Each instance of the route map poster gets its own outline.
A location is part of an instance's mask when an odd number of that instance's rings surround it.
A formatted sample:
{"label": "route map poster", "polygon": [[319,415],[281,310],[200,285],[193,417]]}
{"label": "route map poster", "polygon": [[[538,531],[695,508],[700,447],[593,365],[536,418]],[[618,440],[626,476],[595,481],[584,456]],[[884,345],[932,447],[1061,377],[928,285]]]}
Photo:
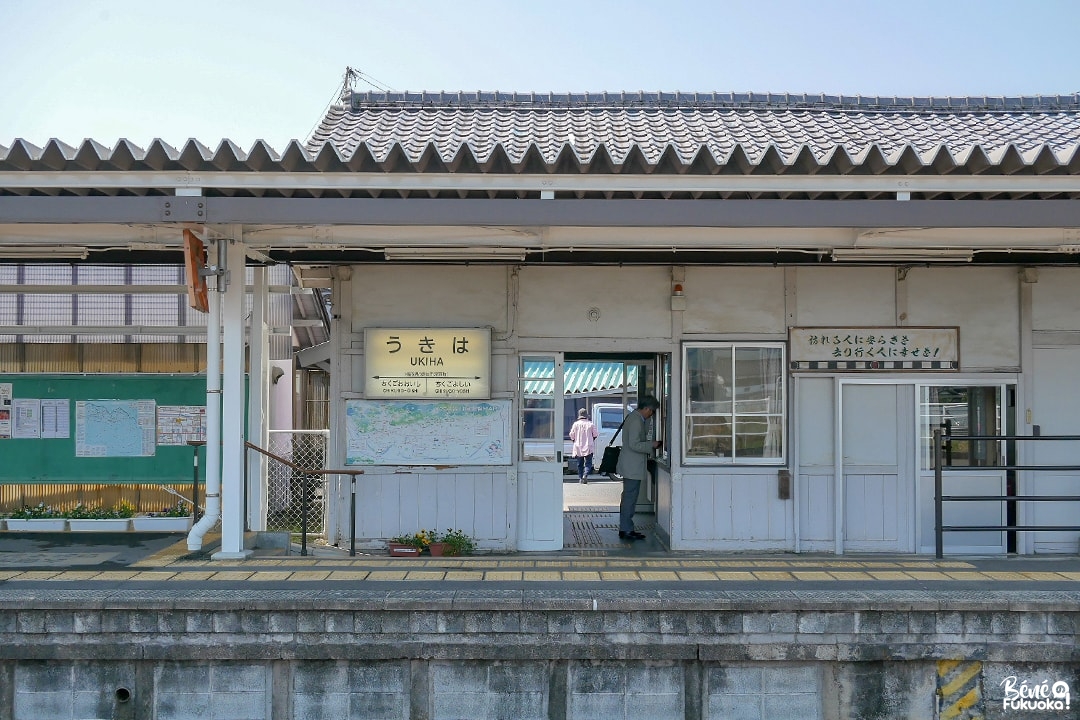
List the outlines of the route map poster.
{"label": "route map poster", "polygon": [[156,400],[78,400],[76,406],[75,457],[135,457],[154,456],[156,451]]}
{"label": "route map poster", "polygon": [[206,441],[206,417],[205,406],[185,405],[162,405],[157,407],[157,445],[166,446],[175,446],[184,445],[189,441]]}
{"label": "route map poster", "polygon": [[346,404],[346,465],[511,465],[510,421],[512,409],[510,400],[464,401],[348,400]]}

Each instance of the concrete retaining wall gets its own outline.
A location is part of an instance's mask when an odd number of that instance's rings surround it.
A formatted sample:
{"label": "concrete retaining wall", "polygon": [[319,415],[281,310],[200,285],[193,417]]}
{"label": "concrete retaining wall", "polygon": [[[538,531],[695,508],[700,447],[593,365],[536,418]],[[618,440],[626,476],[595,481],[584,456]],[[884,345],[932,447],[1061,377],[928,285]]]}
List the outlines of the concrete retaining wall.
{"label": "concrete retaining wall", "polygon": [[[1018,716],[1002,708],[1002,679],[1065,681],[1078,690],[1080,606],[1068,599],[1046,602],[905,602],[895,600],[829,601],[724,600],[687,592],[651,597],[586,594],[524,598],[518,591],[479,593],[383,593],[379,599],[238,599],[233,592],[227,601],[125,597],[94,604],[34,598],[0,604],[0,717],[16,720],[86,720],[93,718],[300,720],[335,718],[572,720],[603,718],[696,719],[934,718],[945,698],[942,660],[961,660],[966,686],[977,690],[977,710],[988,718]],[[1077,716],[1080,698],[1069,711],[1055,717]]]}

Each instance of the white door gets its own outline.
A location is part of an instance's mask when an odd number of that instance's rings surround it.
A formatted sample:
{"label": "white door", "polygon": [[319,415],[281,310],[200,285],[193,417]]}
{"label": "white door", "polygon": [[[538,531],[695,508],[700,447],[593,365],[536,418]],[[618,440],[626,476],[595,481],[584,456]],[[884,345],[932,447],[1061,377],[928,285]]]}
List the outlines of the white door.
{"label": "white door", "polygon": [[[519,436],[517,505],[518,513],[517,546],[519,550],[546,551],[563,549],[562,491],[563,469],[563,360],[561,352],[551,354],[521,356],[518,367]],[[525,371],[528,362],[529,376]]]}
{"label": "white door", "polygon": [[842,382],[840,386],[841,403],[839,467],[843,550],[873,552],[912,552],[914,535],[913,499],[915,486],[914,457],[914,389],[912,385]]}

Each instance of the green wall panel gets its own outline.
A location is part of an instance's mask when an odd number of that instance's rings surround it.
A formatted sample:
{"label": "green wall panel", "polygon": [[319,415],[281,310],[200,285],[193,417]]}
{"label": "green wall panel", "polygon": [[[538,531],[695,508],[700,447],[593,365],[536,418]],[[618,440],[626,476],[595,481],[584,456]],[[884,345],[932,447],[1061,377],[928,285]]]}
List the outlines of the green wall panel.
{"label": "green wall panel", "polygon": [[75,457],[76,401],[83,400],[155,400],[157,405],[206,405],[206,379],[204,375],[147,374],[133,375],[0,375],[0,383],[12,383],[12,398],[51,399],[68,399],[70,403],[70,438],[0,439],[0,483],[184,483],[192,480],[193,449],[189,446],[155,446],[155,456],[137,457]]}

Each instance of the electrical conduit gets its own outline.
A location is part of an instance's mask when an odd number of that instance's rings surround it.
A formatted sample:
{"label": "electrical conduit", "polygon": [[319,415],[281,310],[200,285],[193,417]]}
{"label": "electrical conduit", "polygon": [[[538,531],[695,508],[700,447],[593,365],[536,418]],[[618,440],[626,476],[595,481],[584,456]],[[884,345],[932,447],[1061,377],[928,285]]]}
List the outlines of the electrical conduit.
{"label": "electrical conduit", "polygon": [[[221,515],[221,470],[222,466],[221,447],[222,438],[221,401],[222,376],[221,369],[221,294],[218,290],[218,275],[211,275],[208,279],[212,286],[208,295],[207,342],[206,452],[205,513],[189,532],[187,542],[189,552],[201,550],[205,534],[219,522]],[[215,249],[220,250],[219,244],[215,242]]]}

